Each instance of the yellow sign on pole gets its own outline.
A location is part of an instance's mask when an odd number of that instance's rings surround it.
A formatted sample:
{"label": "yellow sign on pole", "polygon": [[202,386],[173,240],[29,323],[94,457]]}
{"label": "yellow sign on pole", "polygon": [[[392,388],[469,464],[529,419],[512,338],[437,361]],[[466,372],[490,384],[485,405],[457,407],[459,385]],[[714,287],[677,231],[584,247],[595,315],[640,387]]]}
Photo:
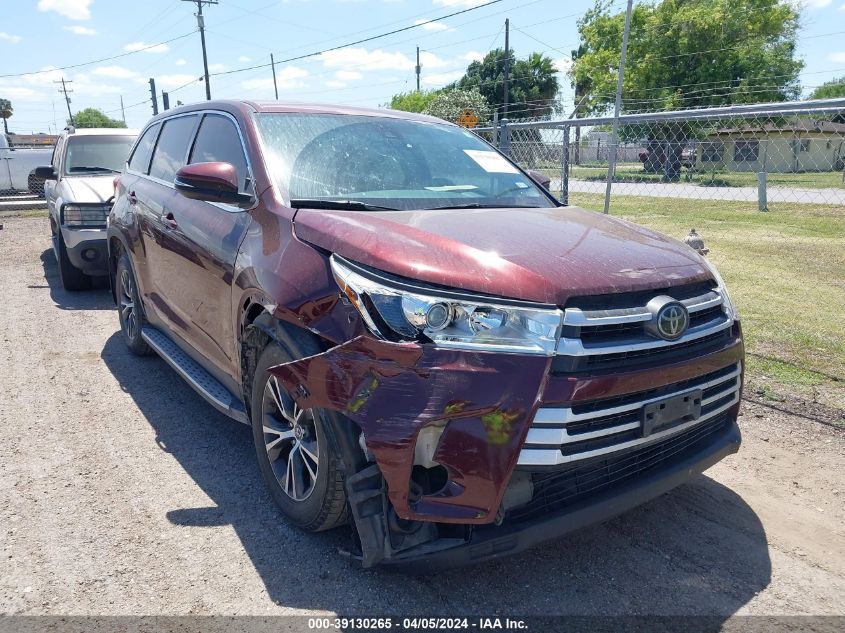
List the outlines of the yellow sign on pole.
{"label": "yellow sign on pole", "polygon": [[464,127],[468,128],[472,128],[476,127],[479,121],[478,117],[471,109],[467,108],[462,111],[462,112],[458,120],[459,124]]}

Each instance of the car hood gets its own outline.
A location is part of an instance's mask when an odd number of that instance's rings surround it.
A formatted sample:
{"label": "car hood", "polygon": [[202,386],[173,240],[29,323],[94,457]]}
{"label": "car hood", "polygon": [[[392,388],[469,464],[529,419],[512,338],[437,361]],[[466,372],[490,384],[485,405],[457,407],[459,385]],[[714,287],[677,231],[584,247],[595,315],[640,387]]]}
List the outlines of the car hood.
{"label": "car hood", "polygon": [[538,209],[499,209],[375,212],[298,210],[294,222],[296,235],[303,240],[354,261],[412,279],[491,295],[561,305],[574,296],[654,289],[709,279],[711,275],[702,258],[687,245],[630,222],[574,207]]}
{"label": "car hood", "polygon": [[80,176],[65,176],[62,180],[65,191],[64,197],[66,202],[85,203],[98,203],[105,202],[114,195],[114,175]]}

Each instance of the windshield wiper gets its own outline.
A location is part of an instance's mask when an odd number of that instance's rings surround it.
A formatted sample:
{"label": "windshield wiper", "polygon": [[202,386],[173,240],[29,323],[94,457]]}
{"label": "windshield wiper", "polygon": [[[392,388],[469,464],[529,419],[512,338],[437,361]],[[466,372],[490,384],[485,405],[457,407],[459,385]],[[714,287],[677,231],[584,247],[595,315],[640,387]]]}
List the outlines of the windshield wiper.
{"label": "windshield wiper", "polygon": [[539,208],[534,205],[514,205],[494,204],[480,203],[474,202],[476,203],[468,203],[448,205],[428,208],[424,210],[439,210],[462,209],[502,208]]}
{"label": "windshield wiper", "polygon": [[382,210],[395,211],[399,209],[393,207],[381,206],[354,200],[336,200],[314,199],[291,199],[291,207],[298,209],[303,208],[338,210],[354,210],[358,211],[373,210]]}
{"label": "windshield wiper", "polygon": [[69,172],[84,171],[84,172],[93,171],[105,171],[113,173],[121,173],[120,170],[116,170],[111,168],[98,166],[77,166],[69,169]]}

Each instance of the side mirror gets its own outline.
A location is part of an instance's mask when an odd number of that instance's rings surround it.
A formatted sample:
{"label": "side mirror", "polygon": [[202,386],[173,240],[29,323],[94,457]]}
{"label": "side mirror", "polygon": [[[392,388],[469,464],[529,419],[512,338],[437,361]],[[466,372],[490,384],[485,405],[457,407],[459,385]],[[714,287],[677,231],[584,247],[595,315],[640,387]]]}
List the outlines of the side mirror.
{"label": "side mirror", "polygon": [[174,183],[176,190],[184,196],[191,199],[212,202],[219,202],[239,205],[252,203],[253,199],[251,195],[239,192],[238,175],[234,166],[226,162],[207,162],[187,165],[177,171]]}
{"label": "side mirror", "polygon": [[35,168],[34,174],[36,178],[43,181],[46,180],[57,180],[58,176],[52,166],[39,166]]}
{"label": "side mirror", "polygon": [[550,177],[540,172],[533,170],[527,170],[527,174],[530,176],[533,181],[548,191],[550,187],[551,181]]}

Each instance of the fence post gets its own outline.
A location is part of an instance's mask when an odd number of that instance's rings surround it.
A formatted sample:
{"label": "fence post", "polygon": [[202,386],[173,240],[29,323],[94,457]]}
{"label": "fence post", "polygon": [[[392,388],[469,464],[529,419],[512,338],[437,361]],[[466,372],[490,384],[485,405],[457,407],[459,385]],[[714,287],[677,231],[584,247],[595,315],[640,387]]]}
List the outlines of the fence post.
{"label": "fence post", "polygon": [[568,181],[569,177],[569,140],[570,126],[563,126],[563,136],[561,160],[561,184],[560,201],[565,205],[569,205],[569,185]]}
{"label": "fence post", "polygon": [[499,150],[507,156],[510,156],[510,141],[509,118],[502,118],[500,121]]}
{"label": "fence post", "polygon": [[499,115],[498,111],[493,111],[493,132],[492,143],[495,147],[499,147]]}
{"label": "fence post", "polygon": [[767,172],[762,171],[757,173],[758,179],[758,207],[759,211],[768,211],[767,202]]}

